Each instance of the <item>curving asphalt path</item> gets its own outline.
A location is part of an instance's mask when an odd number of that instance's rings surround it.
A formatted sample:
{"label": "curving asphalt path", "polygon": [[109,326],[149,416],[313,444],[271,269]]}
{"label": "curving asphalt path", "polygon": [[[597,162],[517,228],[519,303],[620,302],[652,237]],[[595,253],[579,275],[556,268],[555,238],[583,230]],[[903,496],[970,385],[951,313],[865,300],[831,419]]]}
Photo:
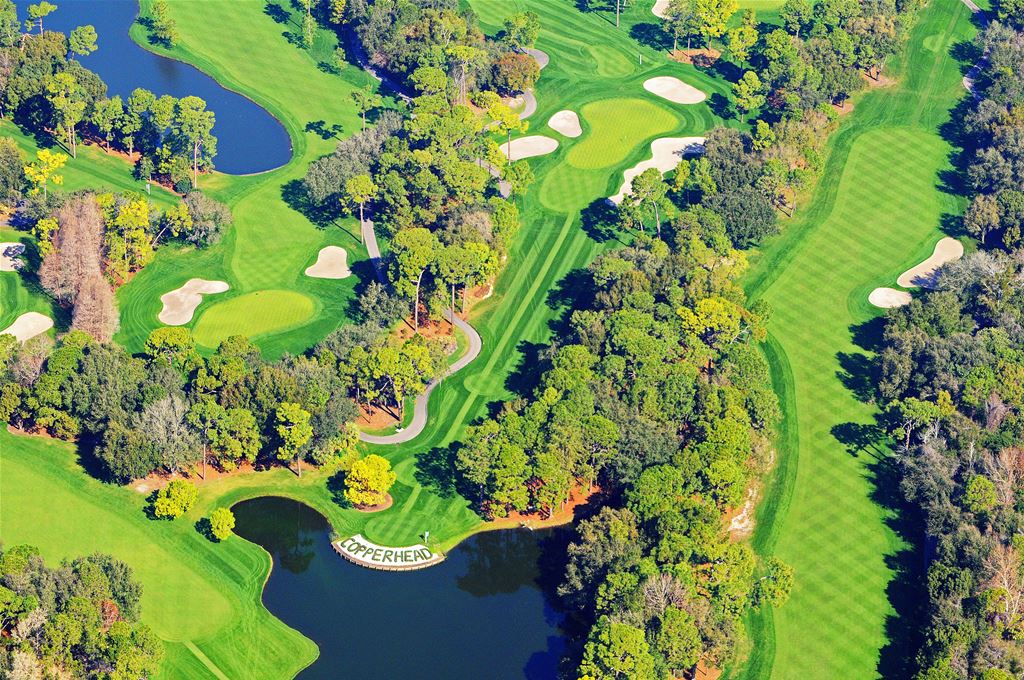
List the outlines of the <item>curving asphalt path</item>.
{"label": "curving asphalt path", "polygon": [[[467,335],[469,343],[467,351],[442,374],[429,382],[425,390],[415,399],[413,419],[407,427],[390,435],[382,436],[360,433],[360,441],[377,445],[393,445],[411,441],[422,432],[428,421],[428,404],[430,396],[443,379],[457,372],[476,359],[482,349],[482,340],[478,332],[467,322],[456,315],[453,309],[448,309],[449,320]],[[363,220],[359,226],[369,256],[379,280],[386,285],[386,279],[382,266],[382,261],[372,220]],[[398,84],[370,65],[357,41],[350,38],[350,47],[361,67],[379,81],[391,87],[406,99]],[[503,197],[508,198],[512,186],[500,178],[500,170],[485,161],[480,162],[495,177],[499,179],[499,190]],[[537,110],[536,98],[532,90],[524,92],[525,106],[520,118],[525,119]],[[536,59],[541,69],[548,65],[548,55],[539,50],[529,49],[528,53]]]}
{"label": "curving asphalt path", "polygon": [[360,225],[362,239],[366,247],[368,254],[377,276],[378,280],[383,284],[387,283],[382,266],[381,256],[375,233],[373,222],[370,220],[363,220]]}
{"label": "curving asphalt path", "polygon": [[461,330],[466,334],[469,340],[469,346],[466,352],[450,366],[446,372],[429,382],[424,392],[417,396],[414,405],[414,412],[412,420],[406,428],[391,435],[381,436],[360,433],[359,437],[361,441],[378,445],[393,445],[410,441],[419,435],[425,427],[428,421],[428,403],[431,394],[443,379],[459,371],[473,361],[480,353],[482,349],[482,341],[478,333],[471,325],[454,314],[452,310],[448,310],[449,319]]}

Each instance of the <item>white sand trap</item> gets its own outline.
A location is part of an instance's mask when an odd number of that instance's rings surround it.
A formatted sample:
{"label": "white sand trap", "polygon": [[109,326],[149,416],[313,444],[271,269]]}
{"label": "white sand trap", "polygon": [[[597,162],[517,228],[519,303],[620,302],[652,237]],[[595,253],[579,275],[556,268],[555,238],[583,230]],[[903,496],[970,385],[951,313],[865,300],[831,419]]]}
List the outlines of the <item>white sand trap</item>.
{"label": "white sand trap", "polygon": [[924,261],[900,275],[896,282],[902,287],[909,288],[920,286],[927,288],[933,287],[935,283],[935,274],[938,268],[947,263],[960,259],[964,252],[963,244],[955,238],[945,237],[937,243],[931,256]]}
{"label": "white sand trap", "polygon": [[910,293],[886,287],[881,287],[873,290],[869,295],[868,299],[871,304],[877,307],[884,308],[891,308],[903,306],[911,303],[912,297]]}
{"label": "white sand trap", "polygon": [[660,76],[645,81],[643,85],[644,89],[656,95],[678,104],[695,104],[706,100],[706,94],[694,87],[685,83],[677,78],[670,76]]}
{"label": "white sand trap", "polygon": [[345,249],[337,246],[328,246],[320,250],[316,263],[305,270],[305,274],[310,277],[329,279],[344,279],[352,274],[347,265],[347,253]]}
{"label": "white sand trap", "polygon": [[534,58],[537,62],[540,70],[542,70],[549,64],[550,58],[548,54],[540,50],[533,48],[528,48],[524,51]]}
{"label": "white sand trap", "polygon": [[24,248],[21,243],[13,242],[0,242],[0,272],[5,271],[17,271],[18,256],[11,257],[4,254],[7,249],[13,247],[19,247],[22,251]]}
{"label": "white sand trap", "polygon": [[671,0],[657,0],[652,8],[652,13],[656,16],[660,18],[665,18],[667,13],[668,8]]}
{"label": "white sand trap", "polygon": [[685,155],[703,152],[706,137],[683,137],[681,138],[661,138],[653,141],[651,145],[652,158],[641,162],[635,166],[624,171],[624,181],[617,194],[609,198],[612,203],[619,205],[626,195],[630,192],[633,179],[647,169],[656,168],[663,174],[675,168]]}
{"label": "white sand trap", "polygon": [[568,110],[564,110],[556,113],[548,120],[548,125],[557,132],[567,137],[572,138],[578,137],[582,134],[582,130],[579,118],[576,112]]}
{"label": "white sand trap", "polygon": [[161,296],[163,307],[158,317],[162,323],[173,326],[182,325],[191,321],[195,310],[202,301],[202,296],[206,294],[222,293],[229,289],[229,285],[222,281],[215,281],[193,278],[188,281],[182,286]]}
{"label": "white sand trap", "polygon": [[[559,145],[558,141],[549,137],[538,135],[532,135],[513,139],[511,142],[511,158],[515,161],[537,156],[541,156],[549,154],[555,151]],[[505,143],[500,146],[503,153],[509,157],[509,144]]]}
{"label": "white sand trap", "polygon": [[21,315],[9,326],[0,332],[0,335],[7,334],[12,335],[16,338],[18,342],[23,343],[32,338],[45,332],[53,327],[54,323],[52,319],[43,314],[36,312],[28,312]]}

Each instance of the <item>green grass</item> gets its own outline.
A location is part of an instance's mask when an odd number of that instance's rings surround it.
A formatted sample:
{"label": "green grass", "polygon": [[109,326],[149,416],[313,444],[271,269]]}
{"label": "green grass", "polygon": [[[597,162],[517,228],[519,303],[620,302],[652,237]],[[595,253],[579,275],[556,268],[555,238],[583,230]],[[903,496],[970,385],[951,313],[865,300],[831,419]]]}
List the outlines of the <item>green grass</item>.
{"label": "green grass", "polygon": [[[948,46],[971,35],[968,12],[957,0],[936,0],[922,14],[905,53],[889,70],[899,85],[863,95],[831,141],[829,161],[813,199],[759,257],[747,284],[750,295],[768,300],[774,310],[768,354],[786,414],[779,440],[780,463],[760,511],[755,546],[764,553],[775,553],[795,568],[796,583],[789,603],[776,612],[751,619],[751,628],[757,635],[750,662],[735,678],[867,678],[885,674],[904,678],[895,668],[910,650],[900,647],[908,622],[900,623],[889,597],[896,566],[908,547],[892,527],[899,518],[880,497],[891,491],[884,476],[890,448],[874,427],[878,408],[856,395],[870,392],[871,382],[862,371],[871,357],[869,341],[878,328],[867,324],[881,313],[867,303],[867,295],[875,286],[892,285],[898,274],[930,253],[946,216],[959,214],[963,202],[943,191],[939,173],[949,169],[950,146],[938,133],[962,93],[958,63],[948,54]],[[863,439],[853,444],[850,433],[858,433]]]}
{"label": "green grass", "polygon": [[[262,550],[237,539],[216,547],[198,536],[191,524],[212,509],[262,495],[281,495],[301,500],[324,514],[340,535],[359,533],[385,545],[409,545],[428,529],[443,550],[484,526],[450,486],[447,446],[462,435],[464,427],[521,386],[520,369],[532,367],[536,350],[547,344],[562,304],[552,292],[567,274],[618,242],[596,242],[581,228],[580,211],[618,188],[624,169],[649,156],[652,137],[697,135],[720,122],[705,104],[682,108],[655,101],[642,89],[643,80],[656,75],[675,75],[709,93],[729,94],[729,85],[687,66],[668,62],[656,48],[638,45],[629,35],[634,24],[651,19],[634,6],[618,31],[600,14],[580,14],[562,0],[471,0],[486,31],[496,33],[509,13],[529,9],[539,12],[543,26],[538,47],[552,55],[536,91],[540,107],[531,119],[535,132],[558,109],[583,110],[588,104],[614,98],[642,98],[665,125],[639,129],[630,147],[614,151],[614,159],[595,169],[572,169],[564,156],[589,137],[564,142],[556,153],[530,161],[539,181],[520,202],[524,225],[511,247],[508,267],[496,282],[494,295],[474,309],[474,323],[483,338],[484,353],[468,367],[444,381],[431,397],[429,425],[413,443],[373,449],[391,460],[398,477],[390,510],[368,516],[336,503],[330,470],[307,471],[300,480],[284,469],[214,480],[202,486],[199,503],[187,517],[173,523],[150,522],[142,513],[142,495],[90,481],[77,466],[72,449],[58,443],[0,435],[5,461],[19,467],[18,475],[0,475],[0,493],[17,507],[30,506],[37,515],[50,507],[72,515],[88,505],[93,510],[68,520],[66,528],[46,528],[28,520],[4,524],[4,541],[37,543],[48,558],[109,548],[137,568],[148,595],[144,617],[153,624],[161,616],[160,635],[170,643],[162,677],[288,677],[312,659],[311,644],[270,617],[258,601],[268,562]],[[289,291],[307,296],[320,306],[309,324],[258,340],[267,355],[304,348],[341,323],[356,277],[339,281],[313,280],[301,274],[321,246],[334,242],[362,255],[345,223],[320,230],[281,200],[312,158],[329,151],[334,144],[303,132],[307,121],[341,122],[349,133],[357,127],[348,93],[362,74],[346,69],[341,77],[319,71],[316,59],[284,41],[281,27],[263,13],[262,2],[170,2],[182,40],[172,55],[194,63],[230,87],[245,93],[280,117],[292,135],[296,158],[282,169],[252,177],[202,177],[203,189],[232,205],[237,224],[217,247],[204,250],[167,248],[119,294],[124,327],[119,340],[136,350],[156,321],[160,296],[194,276],[227,281],[239,297],[262,290]],[[228,619],[204,615],[203,600],[188,594],[192,571],[222,596],[231,612]],[[548,176],[570,169],[555,211],[543,199]],[[236,298],[209,296],[199,309],[193,327]],[[643,53],[643,68],[618,66],[614,52],[631,57]],[[168,615],[166,606],[151,598],[166,598],[178,607]],[[598,59],[606,71],[618,69],[621,77],[598,74]],[[623,125],[647,125],[644,121],[623,119]],[[156,545],[166,553],[157,560]],[[602,137],[619,133],[606,128]]]}
{"label": "green grass", "polygon": [[633,98],[613,98],[587,103],[579,112],[581,124],[585,122],[585,135],[572,147],[567,156],[567,161],[573,168],[585,170],[602,169],[618,164],[635,150],[640,142],[659,134],[669,132],[678,126],[679,120],[664,107],[645,100]]}
{"label": "green grass", "polygon": [[292,291],[276,290],[266,290],[245,294],[211,306],[201,315],[193,330],[197,344],[210,348],[216,348],[228,336],[240,334],[251,338],[256,342],[264,335],[283,331],[302,324],[314,314],[315,308],[313,300],[306,296]]}
{"label": "green grass", "polygon": [[[150,331],[158,327],[159,297],[194,276],[228,281],[234,295],[266,290],[290,290],[312,300],[318,313],[290,329],[255,339],[267,356],[301,352],[347,321],[346,309],[354,296],[356,277],[339,280],[313,279],[302,274],[321,248],[331,244],[347,248],[351,267],[366,257],[352,218],[325,225],[314,224],[288,202],[299,191],[298,183],[312,160],[333,150],[337,141],[306,131],[307,124],[318,122],[342,126],[343,135],[350,135],[362,125],[349,96],[352,91],[374,81],[357,67],[347,66],[338,73],[329,73],[318,67],[330,57],[338,42],[331,32],[320,30],[311,53],[290,44],[284,34],[296,30],[297,14],[293,14],[287,25],[277,24],[256,2],[178,1],[169,3],[183,40],[171,51],[146,45],[151,49],[194,64],[232,90],[243,92],[278,118],[287,129],[293,145],[293,159],[282,168],[253,176],[216,175],[200,178],[200,188],[231,206],[236,226],[218,246],[204,250],[164,248],[154,262],[118,292],[122,311],[122,329],[116,339],[133,351],[139,349]],[[132,27],[132,37],[146,46],[145,31],[138,25]],[[208,299],[203,308],[226,303]],[[261,312],[255,305],[248,310],[254,317]],[[197,314],[193,328],[203,316]]]}
{"label": "green grass", "polygon": [[[14,140],[27,163],[33,161],[38,150],[45,147],[69,155],[66,165],[56,174],[63,176],[63,183],[58,186],[50,185],[53,190],[76,191],[84,189],[120,192],[132,192],[146,196],[146,183],[135,179],[132,175],[132,167],[124,157],[106,153],[99,147],[83,144],[79,146],[77,158],[72,158],[62,147],[40,144],[34,137],[27,135],[7,119],[0,123],[0,135]],[[157,185],[153,185],[148,198],[153,205],[162,208],[170,207],[179,200],[175,195]]]}

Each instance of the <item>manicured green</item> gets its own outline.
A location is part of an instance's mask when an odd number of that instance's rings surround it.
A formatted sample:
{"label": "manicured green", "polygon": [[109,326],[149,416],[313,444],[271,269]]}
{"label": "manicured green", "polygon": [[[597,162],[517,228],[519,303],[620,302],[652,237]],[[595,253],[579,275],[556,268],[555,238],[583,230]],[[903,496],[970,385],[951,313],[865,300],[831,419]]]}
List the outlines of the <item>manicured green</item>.
{"label": "manicured green", "polygon": [[[786,414],[779,442],[780,468],[759,513],[760,525],[754,544],[763,552],[776,554],[795,568],[796,582],[790,601],[781,609],[752,620],[755,639],[750,664],[734,678],[866,678],[892,671],[892,660],[907,656],[902,636],[911,622],[896,623],[891,600],[895,563],[909,547],[892,528],[897,512],[884,504],[880,478],[891,449],[871,428],[879,408],[858,398],[852,388],[871,386],[863,371],[871,357],[870,341],[878,326],[864,326],[882,312],[867,303],[867,295],[875,286],[892,286],[899,273],[928,256],[940,236],[944,216],[960,213],[961,200],[943,191],[940,173],[949,169],[950,144],[941,137],[940,128],[963,93],[959,64],[946,49],[930,50],[932,44],[950,45],[968,38],[972,31],[966,7],[955,0],[936,0],[921,14],[904,55],[888,69],[899,85],[863,95],[831,141],[828,165],[811,201],[775,242],[766,246],[749,278],[748,292],[773,306],[768,353]],[[851,433],[868,433],[863,444],[851,443]]]}
{"label": "manicured green", "polygon": [[581,120],[586,122],[589,133],[571,148],[566,157],[568,163],[577,169],[589,170],[606,168],[618,164],[637,148],[638,142],[675,129],[678,124],[677,118],[662,105],[640,99],[630,98],[613,98],[588,103],[579,112]]}
{"label": "manicured green", "polygon": [[197,343],[209,348],[216,348],[228,336],[241,334],[258,341],[261,336],[289,329],[301,324],[311,317],[315,310],[313,301],[304,295],[292,291],[266,290],[246,294],[212,306],[200,316],[192,331]]}

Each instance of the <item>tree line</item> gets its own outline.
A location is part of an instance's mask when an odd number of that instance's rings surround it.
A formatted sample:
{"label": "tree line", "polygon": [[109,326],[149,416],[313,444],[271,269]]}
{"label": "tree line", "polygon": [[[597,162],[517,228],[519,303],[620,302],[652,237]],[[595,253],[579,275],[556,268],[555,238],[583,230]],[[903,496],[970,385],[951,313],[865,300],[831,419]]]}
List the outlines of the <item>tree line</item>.
{"label": "tree line", "polygon": [[974,79],[974,93],[958,123],[963,151],[962,184],[973,197],[963,217],[963,228],[978,239],[980,250],[941,268],[934,288],[886,316],[882,350],[877,360],[878,398],[888,405],[885,422],[898,446],[902,493],[924,528],[927,571],[920,581],[927,594],[915,664],[916,678],[1004,680],[1019,677],[1024,667],[1024,611],[1024,544],[1021,539],[1024,491],[1024,342],[1020,321],[1024,314],[1024,268],[1020,238],[1024,201],[1024,175],[1019,170],[1024,126],[1018,114],[1024,102],[1024,5],[1009,1],[996,3],[997,20],[987,25],[974,41],[979,67]]}
{"label": "tree line", "polygon": [[113,680],[135,680],[155,676],[163,655],[163,644],[149,626],[139,622],[142,589],[129,566],[109,555],[98,553],[65,561],[56,567],[47,566],[35,546],[17,545],[0,552],[0,674],[10,678],[68,677]]}
{"label": "tree line", "polygon": [[391,329],[404,310],[404,303],[388,295],[381,284],[372,284],[359,300],[362,321],[341,327],[304,355],[267,361],[245,337],[232,336],[207,357],[199,353],[188,328],[162,327],[151,332],[140,355],[132,356],[116,343],[98,340],[87,328],[74,328],[56,343],[42,336],[20,345],[10,336],[0,336],[0,419],[31,431],[44,431],[54,437],[76,440],[101,478],[123,483],[157,472],[204,474],[208,464],[229,471],[244,463],[265,467],[287,463],[301,476],[302,463],[350,465],[356,458],[358,402],[369,409],[386,408],[401,418],[407,400],[425,389],[428,382],[446,369],[453,342],[416,335],[405,341],[392,337]]}
{"label": "tree line", "polygon": [[142,88],[136,88],[126,100],[119,95],[107,96],[107,86],[98,75],[83,66],[78,59],[100,49],[99,39],[93,26],[78,27],[67,36],[60,32],[43,30],[42,17],[56,10],[56,6],[46,2],[31,6],[29,15],[44,13],[29,25],[27,32],[21,33],[16,8],[11,0],[0,0],[0,118],[10,117],[22,130],[44,139],[53,139],[76,158],[79,139],[83,138],[128,155],[140,179],[161,181],[184,195],[197,185],[199,173],[212,170],[218,141],[212,133],[215,117],[200,97],[190,96],[177,99],[169,95],[158,96]]}
{"label": "tree line", "polygon": [[538,15],[531,12],[511,14],[504,23],[504,29],[495,40],[484,35],[472,10],[462,8],[457,0],[349,0],[339,12],[336,2],[332,2],[333,14],[344,31],[353,32],[373,65],[384,68],[408,88],[416,87],[415,72],[425,67],[442,71],[451,77],[454,88],[463,102],[471,91],[490,90],[505,95],[516,94],[532,87],[539,76],[539,65],[524,50],[533,47],[540,28]]}
{"label": "tree line", "polygon": [[564,329],[544,355],[544,368],[531,395],[505,404],[498,415],[471,427],[454,454],[462,491],[486,517],[501,517],[511,512],[551,514],[564,506],[572,489],[599,486],[605,501],[597,514],[577,525],[559,595],[587,632],[574,659],[580,678],[657,678],[690,674],[699,662],[719,667],[731,659],[742,632],[741,614],[749,604],[780,604],[787,598],[792,570],[775,560],[759,561],[747,543],[730,541],[722,514],[743,504],[749,484],[770,465],[772,431],[780,412],[758,344],[764,339],[768,310],[762,303],[748,307],[737,280],[746,267],[746,255],[733,247],[721,219],[709,211],[690,207],[662,226],[661,237],[640,234],[631,245],[598,257],[583,273]]}

